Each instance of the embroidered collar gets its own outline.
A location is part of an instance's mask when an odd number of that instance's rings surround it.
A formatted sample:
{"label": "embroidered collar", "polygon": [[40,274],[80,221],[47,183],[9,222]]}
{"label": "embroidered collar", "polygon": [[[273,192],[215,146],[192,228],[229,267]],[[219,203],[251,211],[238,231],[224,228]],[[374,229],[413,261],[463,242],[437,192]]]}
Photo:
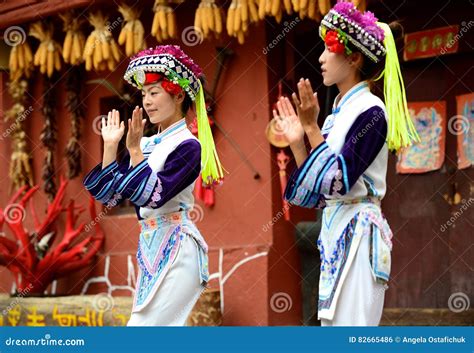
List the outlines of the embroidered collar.
{"label": "embroidered collar", "polygon": [[145,148],[149,146],[150,142],[153,142],[154,145],[158,144],[164,139],[174,135],[180,132],[185,128],[186,128],[186,123],[185,118],[182,118],[182,119],[175,123],[171,125],[167,128],[161,132],[151,137],[150,139],[145,146]]}
{"label": "embroidered collar", "polygon": [[336,107],[336,103],[340,95],[339,93],[334,102],[332,110],[332,114],[334,115],[340,112],[340,111],[344,104],[346,104],[349,100],[351,98],[357,93],[361,91],[364,91],[369,89],[368,84],[366,81],[362,81],[354,86],[340,98],[339,105],[338,103]]}

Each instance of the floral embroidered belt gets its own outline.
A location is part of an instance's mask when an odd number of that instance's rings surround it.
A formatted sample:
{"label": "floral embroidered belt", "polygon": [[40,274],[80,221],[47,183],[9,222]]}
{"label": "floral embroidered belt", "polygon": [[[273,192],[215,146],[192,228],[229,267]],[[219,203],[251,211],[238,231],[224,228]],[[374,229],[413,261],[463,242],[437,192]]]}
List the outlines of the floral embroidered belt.
{"label": "floral embroidered belt", "polygon": [[351,199],[327,199],[325,200],[326,206],[332,207],[330,206],[349,205],[363,203],[367,203],[374,204],[378,206],[382,205],[381,204],[381,198],[375,197],[371,197],[366,197]]}
{"label": "floral embroidered belt", "polygon": [[176,224],[180,224],[186,221],[191,222],[193,221],[188,217],[188,211],[177,211],[179,212],[174,212],[139,221],[141,232],[157,229],[164,225]]}

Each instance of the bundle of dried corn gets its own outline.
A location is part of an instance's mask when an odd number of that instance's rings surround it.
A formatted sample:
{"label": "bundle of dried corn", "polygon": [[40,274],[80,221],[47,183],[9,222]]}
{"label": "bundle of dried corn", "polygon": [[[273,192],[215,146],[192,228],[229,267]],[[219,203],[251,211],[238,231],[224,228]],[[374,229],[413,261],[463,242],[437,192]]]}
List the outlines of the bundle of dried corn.
{"label": "bundle of dried corn", "polygon": [[247,33],[249,24],[256,22],[259,20],[257,4],[255,0],[233,0],[228,10],[227,18],[226,23],[226,28],[229,35],[237,38],[239,43],[243,44]]}
{"label": "bundle of dried corn", "polygon": [[177,34],[177,30],[176,17],[174,12],[172,8],[167,0],[156,0],[153,7],[154,15],[151,32],[152,35],[155,36],[158,42],[161,42],[168,39],[176,38]]}
{"label": "bundle of dried corn", "polygon": [[330,0],[292,0],[293,8],[298,14],[299,18],[303,19],[307,17],[313,20],[317,21],[321,21],[321,13],[326,14],[330,7]]}
{"label": "bundle of dried corn", "polygon": [[89,21],[94,28],[94,29],[89,36],[86,41],[83,54],[83,58],[85,62],[86,71],[90,71],[93,67],[95,71],[102,71],[107,69],[114,70],[120,59],[120,50],[112,35],[111,30],[107,24],[108,20],[100,11],[89,16]]}
{"label": "bundle of dried corn", "polygon": [[83,61],[82,55],[84,50],[85,44],[85,36],[80,29],[81,25],[85,22],[84,20],[75,16],[74,12],[70,11],[59,15],[63,22],[63,29],[66,33],[65,38],[63,45],[63,49],[62,54],[64,62],[73,65],[80,65]]}
{"label": "bundle of dried corn", "polygon": [[61,71],[61,56],[62,51],[61,47],[57,42],[53,40],[53,29],[52,25],[43,27],[43,23],[39,21],[34,23],[30,27],[30,35],[36,38],[41,42],[34,56],[34,66],[40,66],[40,72],[43,74],[47,74],[48,77],[51,77],[54,71]]}
{"label": "bundle of dried corn", "polygon": [[208,38],[208,37],[212,31],[217,37],[222,33],[223,25],[222,9],[216,5],[215,0],[202,0],[199,5],[196,11],[194,23],[195,30],[202,33],[202,38]]}
{"label": "bundle of dried corn", "polygon": [[144,36],[145,31],[142,23],[139,19],[140,11],[123,4],[119,6],[119,11],[122,15],[125,21],[125,23],[120,33],[118,40],[119,45],[125,45],[125,55],[130,56],[146,48],[146,42]]}
{"label": "bundle of dried corn", "polygon": [[32,113],[32,107],[25,109],[26,102],[28,82],[23,79],[12,81],[9,85],[9,92],[14,101],[14,105],[5,113],[5,122],[12,122],[6,131],[10,134],[12,142],[12,148],[11,161],[9,171],[9,176],[12,182],[10,191],[19,189],[24,186],[33,186],[33,177],[31,165],[31,159],[28,150],[28,145],[24,128],[26,118]]}
{"label": "bundle of dried corn", "polygon": [[24,42],[13,46],[12,51],[11,49],[9,60],[10,78],[12,81],[20,79],[22,77],[29,77],[31,72],[33,69],[33,56],[32,51],[28,42],[24,40]]}
{"label": "bundle of dried corn", "polygon": [[259,0],[258,7],[258,14],[260,19],[262,19],[266,16],[270,16],[275,17],[276,21],[280,23],[283,16],[284,12],[288,14],[292,14],[293,10],[292,5],[290,0]]}

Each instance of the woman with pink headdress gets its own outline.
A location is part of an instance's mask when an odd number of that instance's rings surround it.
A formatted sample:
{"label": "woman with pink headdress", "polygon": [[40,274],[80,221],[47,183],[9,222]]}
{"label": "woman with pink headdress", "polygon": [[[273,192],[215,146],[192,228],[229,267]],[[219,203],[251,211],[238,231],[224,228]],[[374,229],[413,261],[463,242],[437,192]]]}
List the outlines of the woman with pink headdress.
{"label": "woman with pink headdress", "polygon": [[[338,2],[322,20],[319,31],[326,47],[319,59],[324,86],[337,85],[339,93],[334,102],[331,114],[326,119],[321,130],[317,124],[319,109],[317,94],[313,92],[310,81],[301,79],[298,83],[298,95],[293,94],[293,101],[297,108],[296,113],[288,98],[281,98],[277,104],[278,112],[274,111],[275,118],[283,125],[290,126],[285,131],[298,168],[291,176],[284,196],[291,204],[312,208],[323,208],[322,226],[318,241],[321,260],[318,307],[318,316],[323,326],[379,325],[382,313],[385,293],[390,274],[391,264],[392,233],[381,211],[381,201],[386,191],[386,175],[389,150],[397,150],[408,145],[418,137],[410,120],[393,36],[389,26],[378,22],[371,12],[360,13],[351,2]],[[382,73],[384,77],[385,103],[369,91],[373,81],[380,78]],[[312,149],[308,156],[304,141],[306,133]]]}
{"label": "woman with pink headdress", "polygon": [[[117,111],[109,112],[107,119],[102,120],[102,137],[104,141],[104,150],[102,162],[89,172],[84,180],[85,187],[96,199],[109,207],[114,207],[127,198],[134,204],[141,231],[138,242],[137,261],[139,270],[131,317],[128,326],[184,325],[188,316],[208,281],[208,259],[206,242],[188,215],[194,204],[193,191],[195,182],[201,171],[203,181],[208,183],[217,182],[223,177],[222,169],[217,155],[206,112],[203,89],[201,84],[202,70],[178,46],[166,45],[145,50],[132,57],[124,76],[128,83],[141,90],[143,98],[143,108],[136,107],[128,124],[126,143],[128,154],[120,163],[116,162],[118,145],[125,132],[125,126]],[[195,101],[199,138],[195,137],[187,127],[185,118]],[[143,136],[146,119],[142,118],[144,109],[151,123],[159,125],[159,133],[150,137]]]}

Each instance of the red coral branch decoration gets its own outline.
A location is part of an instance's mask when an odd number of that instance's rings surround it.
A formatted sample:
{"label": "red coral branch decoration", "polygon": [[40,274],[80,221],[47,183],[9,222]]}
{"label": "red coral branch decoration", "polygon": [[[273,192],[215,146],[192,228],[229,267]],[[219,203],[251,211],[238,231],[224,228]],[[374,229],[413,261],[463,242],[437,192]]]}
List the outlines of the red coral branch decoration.
{"label": "red coral branch decoration", "polygon": [[[0,265],[9,269],[14,276],[18,293],[28,288],[27,295],[42,295],[52,281],[89,265],[103,244],[104,238],[104,233],[98,222],[94,222],[94,226],[91,230],[91,235],[83,236],[85,228],[85,223],[81,223],[76,227],[79,216],[85,209],[81,207],[76,207],[74,201],[70,201],[67,207],[63,207],[62,203],[68,182],[61,177],[59,189],[53,200],[48,206],[45,218],[39,221],[33,207],[30,208],[34,224],[34,231],[28,231],[24,226],[24,222],[27,217],[26,210],[26,204],[38,190],[40,186],[35,186],[28,190],[26,186],[21,188],[14,194],[5,208],[0,210]],[[57,224],[60,216],[64,211],[66,215],[65,225],[62,236],[60,238]],[[91,196],[88,207],[89,214],[92,220],[97,217],[94,200]],[[7,237],[3,230],[3,224],[6,224],[11,233],[13,239]]]}

